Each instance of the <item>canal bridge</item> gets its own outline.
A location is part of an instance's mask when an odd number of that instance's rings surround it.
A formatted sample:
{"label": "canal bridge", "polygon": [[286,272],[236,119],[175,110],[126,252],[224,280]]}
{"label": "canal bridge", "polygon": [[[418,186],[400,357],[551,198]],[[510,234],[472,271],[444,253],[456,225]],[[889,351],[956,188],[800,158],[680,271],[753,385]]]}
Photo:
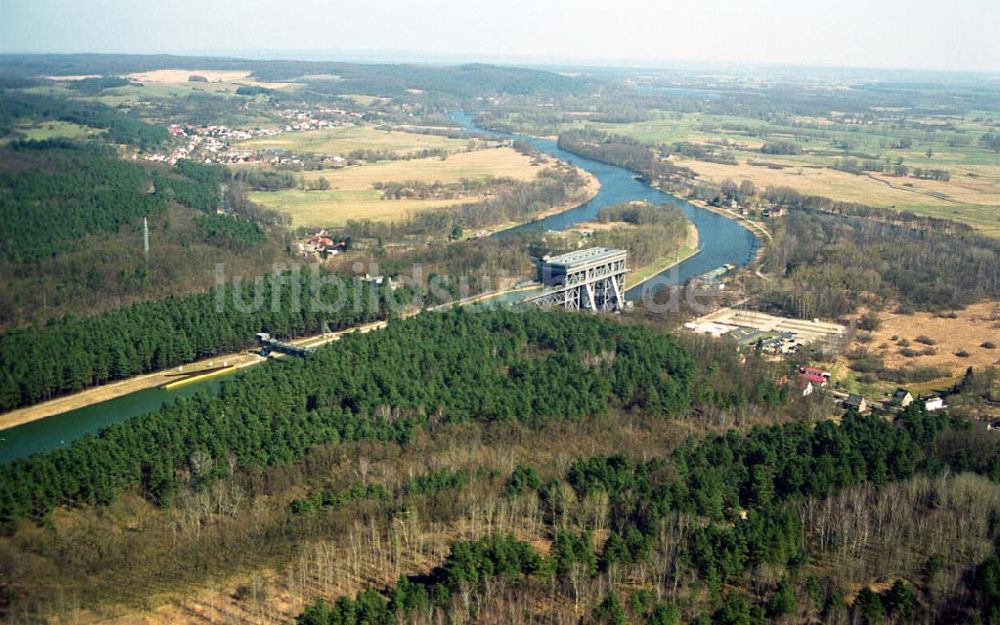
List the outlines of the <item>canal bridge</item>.
{"label": "canal bridge", "polygon": [[543,307],[561,306],[569,310],[618,311],[625,307],[623,282],[627,269],[627,250],[595,247],[542,258],[538,265],[538,279],[546,288],[540,293],[524,301]]}
{"label": "canal bridge", "polygon": [[277,352],[302,358],[306,358],[313,350],[311,348],[298,346],[279,340],[273,339],[269,333],[257,333],[256,335],[260,348],[260,355],[264,357],[268,356],[273,352]]}

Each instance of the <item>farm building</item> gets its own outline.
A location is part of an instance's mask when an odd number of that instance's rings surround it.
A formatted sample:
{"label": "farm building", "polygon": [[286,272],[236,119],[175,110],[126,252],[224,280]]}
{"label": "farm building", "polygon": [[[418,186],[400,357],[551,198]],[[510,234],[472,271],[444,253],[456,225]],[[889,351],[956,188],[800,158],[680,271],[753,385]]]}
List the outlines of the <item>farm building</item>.
{"label": "farm building", "polygon": [[906,388],[898,388],[892,396],[891,403],[902,408],[905,408],[911,404],[914,400],[912,395]]}
{"label": "farm building", "polygon": [[925,409],[929,412],[944,409],[946,406],[943,399],[940,397],[935,396],[935,397],[923,398]]}
{"label": "farm building", "polygon": [[854,409],[861,413],[867,412],[869,408],[867,400],[862,396],[853,394],[843,401],[843,407],[848,410]]}

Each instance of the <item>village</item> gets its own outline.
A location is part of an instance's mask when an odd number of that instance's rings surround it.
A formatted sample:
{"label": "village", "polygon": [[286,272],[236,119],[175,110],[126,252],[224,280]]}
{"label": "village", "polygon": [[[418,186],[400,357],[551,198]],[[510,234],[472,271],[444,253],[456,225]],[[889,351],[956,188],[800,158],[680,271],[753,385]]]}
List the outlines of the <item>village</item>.
{"label": "village", "polygon": [[[848,328],[832,322],[786,318],[754,311],[723,307],[685,324],[685,328],[694,333],[731,341],[738,350],[751,350],[777,358],[803,353],[807,346],[813,354],[825,354],[841,350],[849,338]],[[799,397],[808,397],[817,392],[826,391],[839,408],[845,411],[853,410],[863,414],[878,412],[890,418],[917,401],[928,413],[948,408],[941,395],[914,396],[908,388],[900,387],[880,401],[870,399],[861,394],[837,390],[832,387],[833,374],[826,369],[806,365],[798,367],[796,375],[783,376],[776,381],[779,386],[790,386]],[[988,429],[1000,429],[1000,422],[985,421],[981,424]]]}
{"label": "village", "polygon": [[[271,150],[265,155],[235,144],[257,138],[278,136],[285,133],[327,129],[345,125],[361,118],[361,113],[326,107],[314,109],[278,109],[272,112],[286,122],[272,127],[236,128],[224,125],[211,125],[173,124],[168,127],[169,135],[182,144],[174,147],[168,152],[153,152],[143,158],[151,162],[162,162],[172,165],[183,159],[197,160],[206,164],[238,164],[301,165],[301,159],[278,150]],[[344,163],[343,157],[335,155],[320,160],[338,166]]]}

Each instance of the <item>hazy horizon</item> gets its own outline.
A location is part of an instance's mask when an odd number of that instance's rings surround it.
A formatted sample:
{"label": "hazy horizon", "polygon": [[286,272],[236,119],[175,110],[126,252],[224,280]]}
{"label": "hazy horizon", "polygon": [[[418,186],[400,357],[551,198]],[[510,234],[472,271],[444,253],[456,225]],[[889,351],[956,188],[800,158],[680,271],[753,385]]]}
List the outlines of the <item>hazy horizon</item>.
{"label": "hazy horizon", "polygon": [[691,7],[644,0],[624,0],[610,13],[602,3],[559,0],[543,5],[512,1],[498,10],[493,3],[471,0],[460,3],[430,0],[419,6],[399,0],[383,0],[348,6],[310,1],[281,3],[225,0],[209,4],[186,0],[147,2],[100,0],[69,5],[52,0],[0,0],[0,53],[114,53],[242,56],[397,62],[475,61],[541,65],[643,66],[734,65],[981,72],[1000,73],[1000,3],[983,0],[960,0],[947,9],[947,19],[942,19],[939,5],[928,0],[915,0],[902,9],[847,0],[833,6],[808,3],[785,7],[777,0],[750,3],[710,0]]}

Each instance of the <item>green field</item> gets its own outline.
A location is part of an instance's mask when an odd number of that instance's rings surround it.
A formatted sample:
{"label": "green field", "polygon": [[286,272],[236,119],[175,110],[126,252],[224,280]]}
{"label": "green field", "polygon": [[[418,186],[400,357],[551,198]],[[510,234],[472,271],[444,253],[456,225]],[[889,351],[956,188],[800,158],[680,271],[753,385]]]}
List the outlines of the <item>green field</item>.
{"label": "green field", "polygon": [[16,132],[24,138],[30,140],[43,140],[57,138],[79,140],[100,135],[104,131],[72,123],[60,121],[46,121],[33,124],[25,124],[16,126]]}

